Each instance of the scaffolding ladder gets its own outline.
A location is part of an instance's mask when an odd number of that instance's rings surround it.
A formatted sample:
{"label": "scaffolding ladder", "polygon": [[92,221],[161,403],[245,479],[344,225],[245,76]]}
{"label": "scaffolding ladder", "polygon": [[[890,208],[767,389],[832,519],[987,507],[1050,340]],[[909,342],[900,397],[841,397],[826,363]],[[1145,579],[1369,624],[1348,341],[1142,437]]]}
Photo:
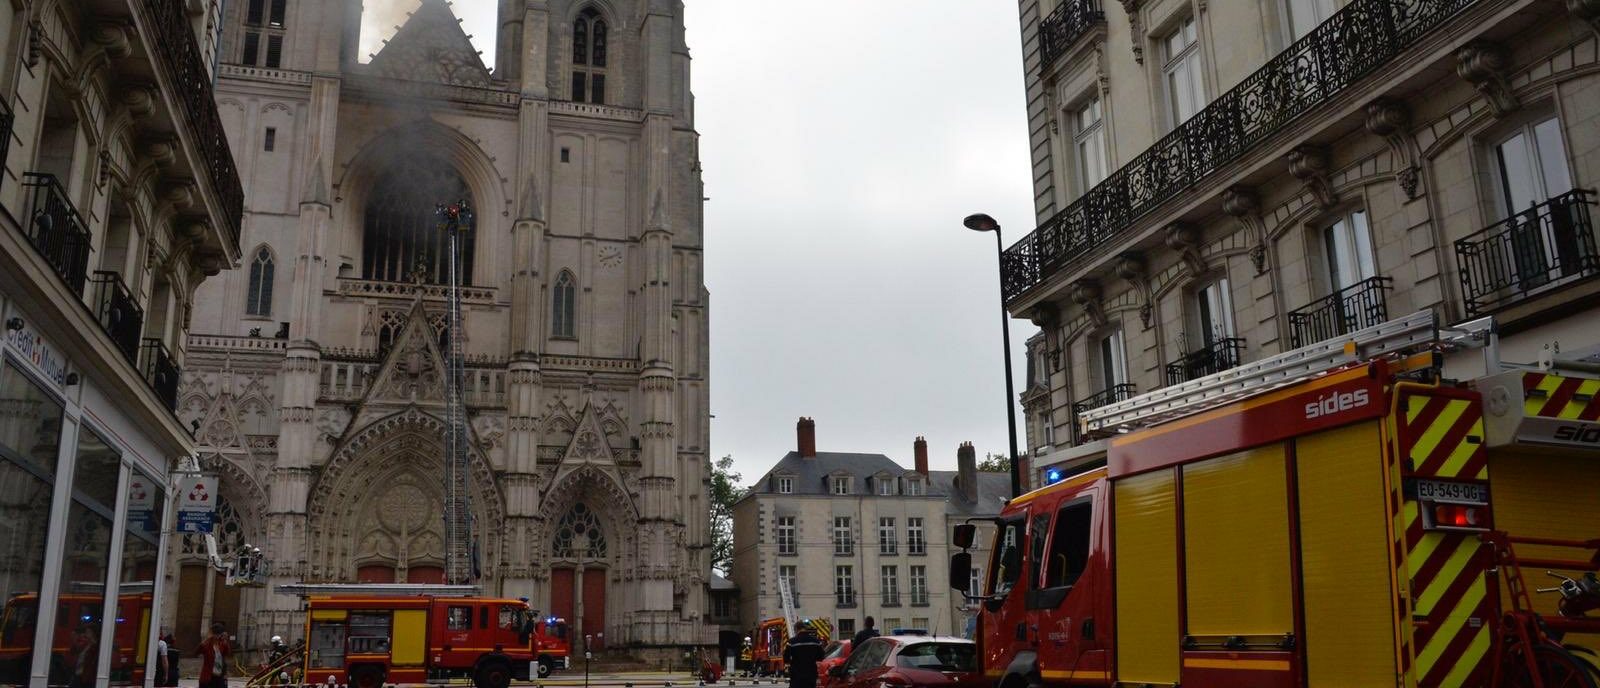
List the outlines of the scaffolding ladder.
{"label": "scaffolding ladder", "polygon": [[1442,329],[1433,311],[1425,310],[1250,363],[1086,411],[1078,416],[1083,433],[1117,434],[1187,416],[1307,380],[1352,363],[1440,348],[1476,348],[1493,346],[1493,319],[1485,318]]}

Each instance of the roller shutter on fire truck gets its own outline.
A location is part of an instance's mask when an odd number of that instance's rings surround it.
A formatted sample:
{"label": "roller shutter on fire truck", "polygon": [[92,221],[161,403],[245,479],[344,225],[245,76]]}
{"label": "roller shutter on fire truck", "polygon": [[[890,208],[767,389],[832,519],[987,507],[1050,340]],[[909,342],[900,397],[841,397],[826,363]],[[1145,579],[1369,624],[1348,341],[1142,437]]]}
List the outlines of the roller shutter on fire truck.
{"label": "roller shutter on fire truck", "polygon": [[1396,652],[1393,584],[1395,569],[1390,560],[1388,543],[1393,541],[1387,522],[1385,474],[1387,470],[1377,422],[1370,421],[1297,439],[1294,445],[1301,561],[1306,670],[1309,685],[1391,685],[1396,674]]}
{"label": "roller shutter on fire truck", "polygon": [[1128,682],[1158,684],[1176,684],[1179,680],[1178,612],[1179,598],[1174,574],[1178,569],[1176,490],[1175,469],[1164,469],[1114,482],[1116,575],[1116,660],[1120,679]]}

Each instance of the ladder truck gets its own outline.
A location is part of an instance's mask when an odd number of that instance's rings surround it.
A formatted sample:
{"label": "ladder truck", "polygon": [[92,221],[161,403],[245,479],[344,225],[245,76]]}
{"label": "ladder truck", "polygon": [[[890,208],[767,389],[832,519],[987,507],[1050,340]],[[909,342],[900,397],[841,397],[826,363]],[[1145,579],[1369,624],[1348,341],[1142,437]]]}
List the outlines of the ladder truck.
{"label": "ladder truck", "polygon": [[461,298],[462,270],[461,249],[465,235],[473,230],[474,213],[463,199],[454,203],[438,205],[436,211],[439,229],[448,236],[448,349],[445,353],[446,373],[445,387],[447,412],[446,425],[446,455],[445,526],[446,583],[466,584],[476,577],[476,556],[469,493],[467,489],[468,461],[466,414],[463,398],[465,382]]}
{"label": "ladder truck", "polygon": [[[1592,365],[1509,366],[1498,363],[1492,320],[1444,328],[1426,311],[1086,412],[1080,429],[1099,438],[1076,450],[1078,471],[1009,501],[998,517],[957,525],[949,574],[953,589],[964,589],[972,571],[977,526],[992,528],[976,625],[983,671],[1000,688],[1083,685],[1192,687],[1391,686],[1403,687],[1596,686],[1600,597],[1600,408],[1600,376]],[[1468,383],[1441,379],[1444,353],[1481,348],[1490,374]],[[1561,580],[1533,595],[1533,577],[1547,574]]]}

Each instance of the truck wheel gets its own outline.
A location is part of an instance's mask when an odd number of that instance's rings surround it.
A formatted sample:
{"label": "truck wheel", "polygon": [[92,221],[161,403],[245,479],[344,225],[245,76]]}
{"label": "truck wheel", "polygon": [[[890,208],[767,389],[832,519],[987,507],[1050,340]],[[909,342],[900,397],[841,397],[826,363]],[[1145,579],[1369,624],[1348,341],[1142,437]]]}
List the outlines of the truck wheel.
{"label": "truck wheel", "polygon": [[542,658],[538,661],[537,668],[537,674],[539,678],[546,678],[553,672],[553,664],[548,658]]}
{"label": "truck wheel", "polygon": [[494,661],[483,664],[475,675],[474,683],[477,688],[508,688],[511,681],[511,671],[507,665],[499,661]]}
{"label": "truck wheel", "polygon": [[351,688],[382,688],[384,680],[383,671],[377,667],[369,666],[362,666],[351,671],[350,678]]}

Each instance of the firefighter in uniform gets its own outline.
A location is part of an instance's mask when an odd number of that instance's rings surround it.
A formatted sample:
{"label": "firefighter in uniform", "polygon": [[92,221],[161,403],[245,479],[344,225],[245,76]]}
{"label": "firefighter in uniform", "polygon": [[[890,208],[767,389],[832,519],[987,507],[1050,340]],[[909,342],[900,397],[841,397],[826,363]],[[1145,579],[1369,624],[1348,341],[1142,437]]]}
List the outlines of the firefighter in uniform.
{"label": "firefighter in uniform", "polygon": [[798,633],[790,639],[783,654],[783,659],[788,667],[790,688],[815,688],[817,680],[817,664],[824,656],[824,649],[809,620],[805,620],[798,624]]}

